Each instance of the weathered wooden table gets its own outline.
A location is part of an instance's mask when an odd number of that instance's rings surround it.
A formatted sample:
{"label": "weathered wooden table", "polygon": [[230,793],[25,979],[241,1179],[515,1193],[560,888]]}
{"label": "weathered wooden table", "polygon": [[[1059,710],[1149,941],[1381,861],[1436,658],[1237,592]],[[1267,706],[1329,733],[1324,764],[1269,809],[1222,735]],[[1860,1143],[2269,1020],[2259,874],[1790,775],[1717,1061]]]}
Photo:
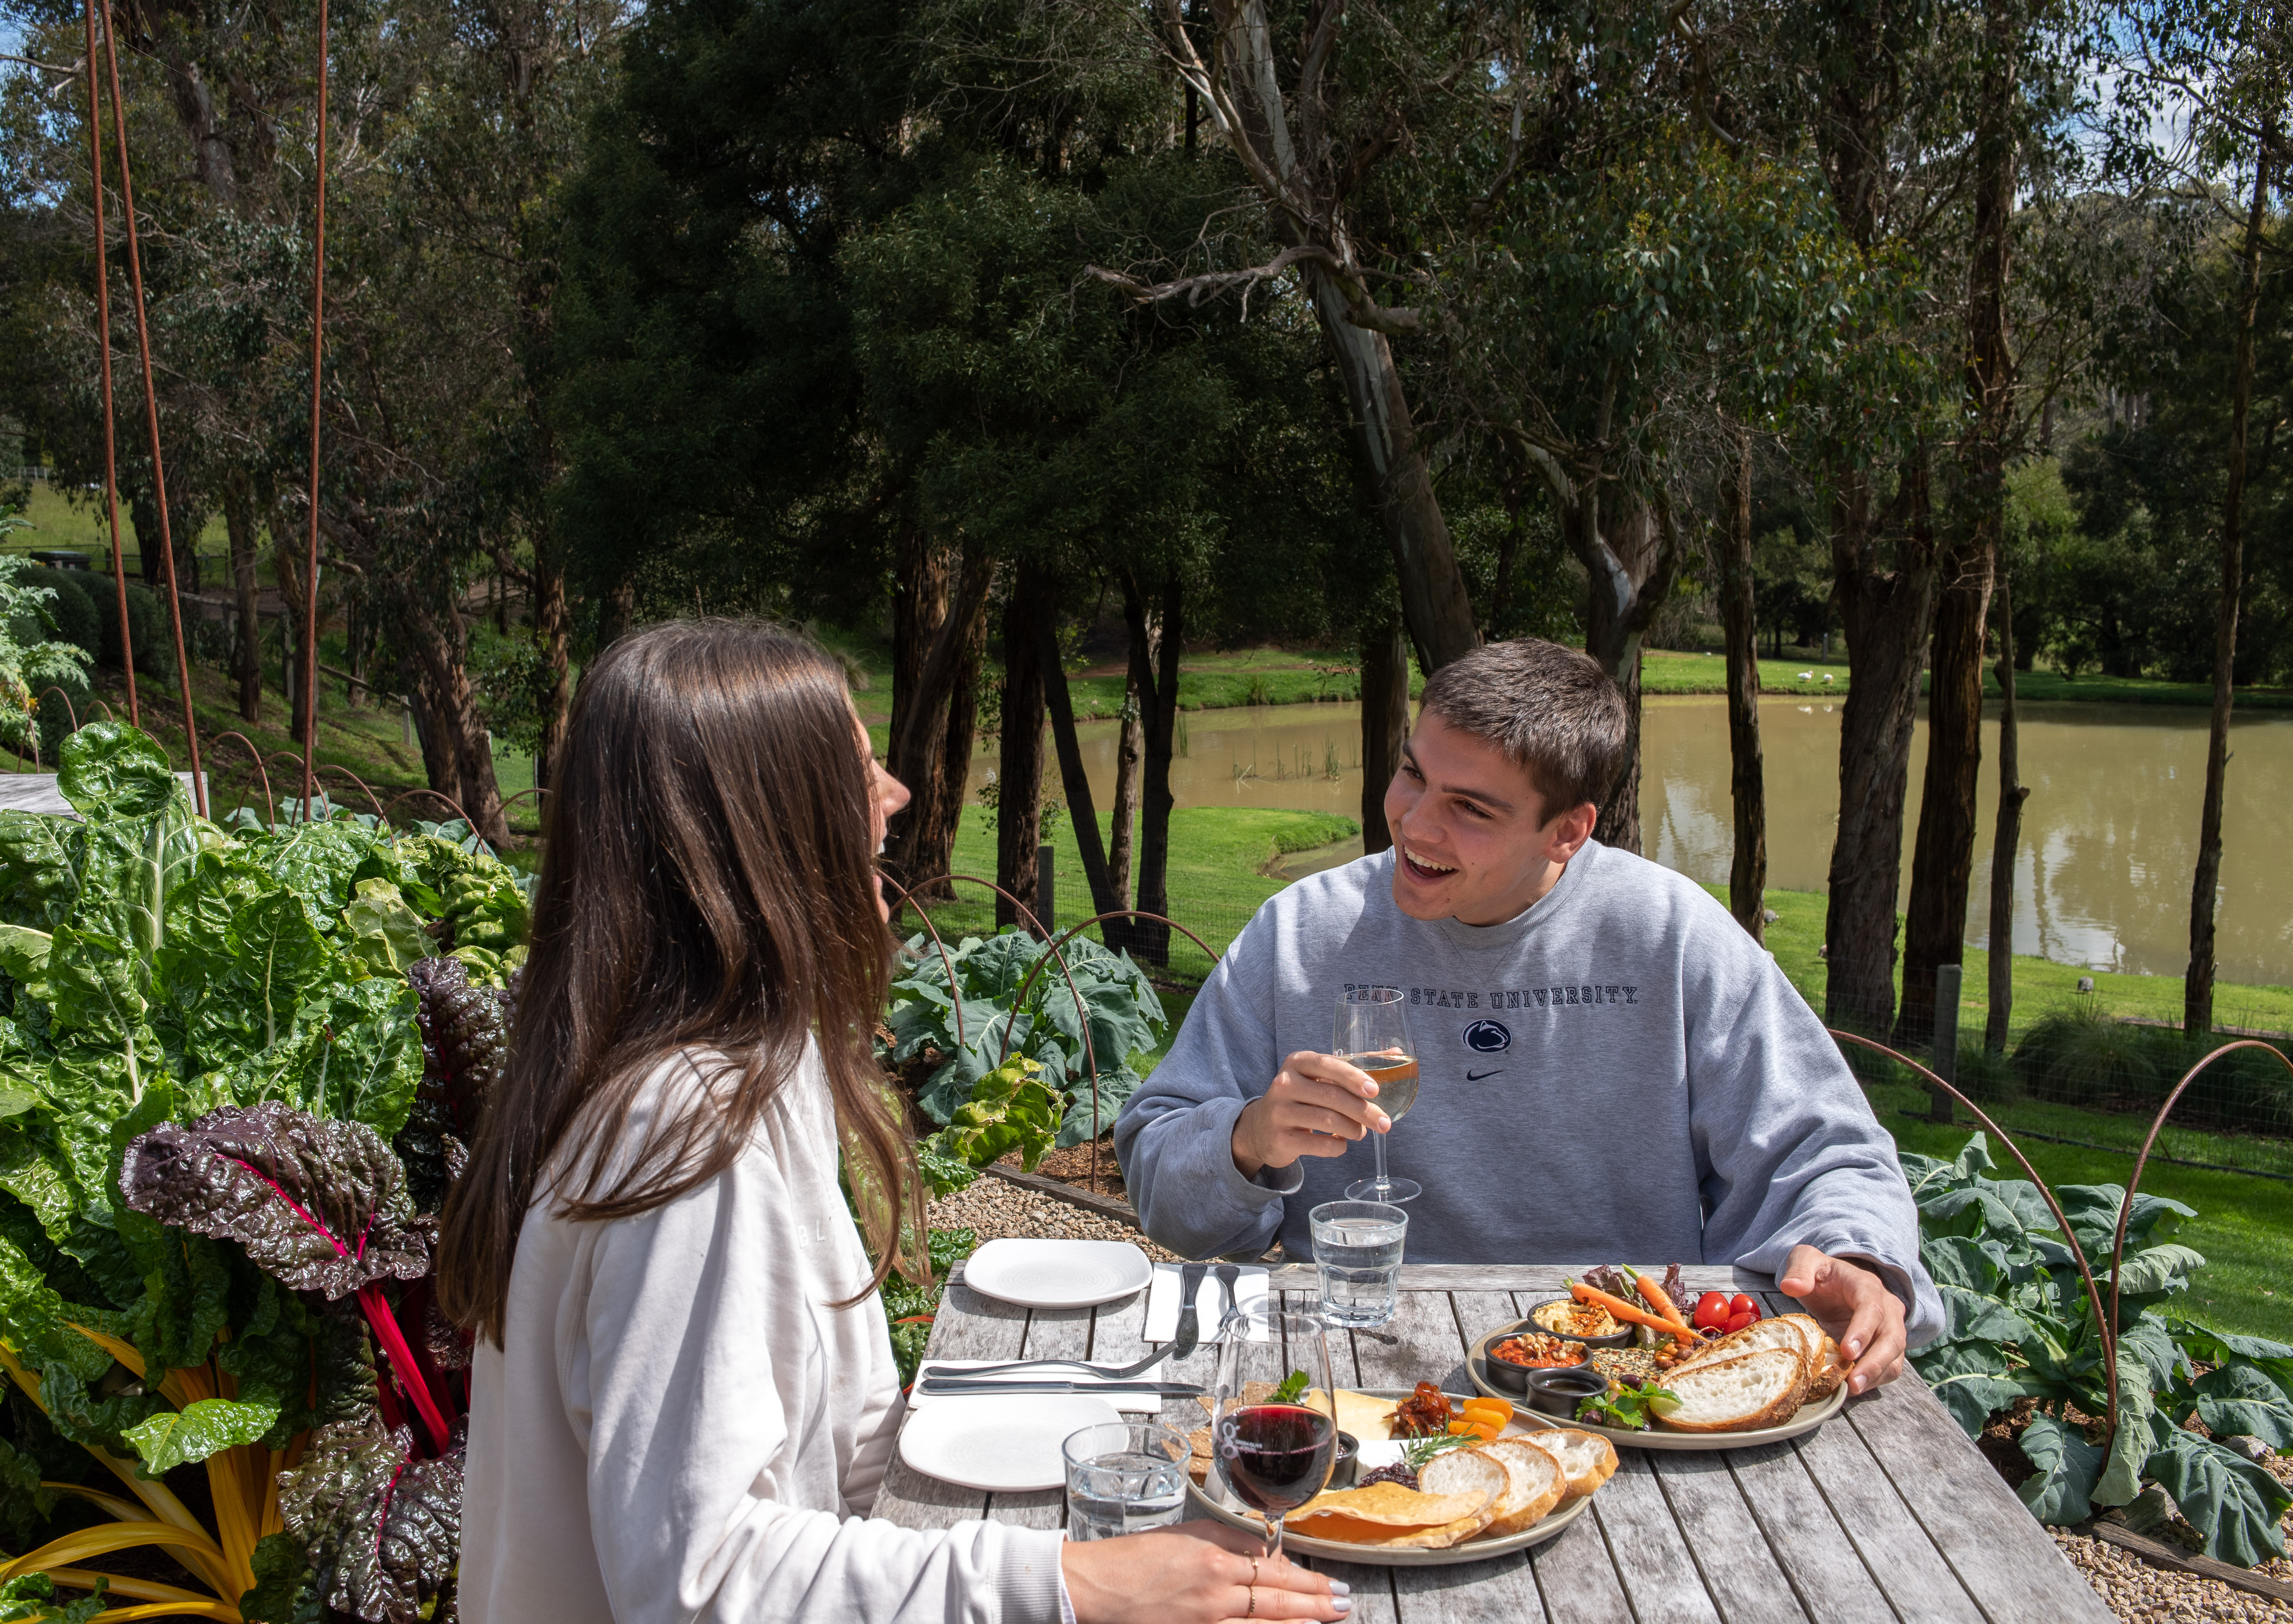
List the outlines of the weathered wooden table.
{"label": "weathered wooden table", "polygon": [[[1570,1531],[1527,1554],[1440,1568],[1326,1564],[1353,1587],[1357,1624],[1414,1624],[1490,1620],[1682,1624],[1706,1620],[1853,1624],[1857,1621],[2111,1624],[2111,1613],[1914,1375],[1851,1402],[1839,1418],[1790,1443],[1720,1452],[1620,1451],[1622,1466]],[[1390,1343],[1366,1333],[1331,1334],[1336,1379],[1361,1387],[1406,1387],[1430,1378],[1454,1393],[1473,1392],[1463,1361],[1471,1340],[1562,1291],[1560,1266],[1406,1266]],[[931,1358],[1086,1357],[1124,1362],[1144,1354],[1145,1294],[1095,1310],[1028,1311],[976,1295],[958,1279],[949,1286],[929,1343]],[[911,1527],[942,1527],[982,1515],[1033,1527],[1062,1525],[1062,1494],[991,1495],[927,1479],[895,1460],[874,1514]],[[1773,1311],[1788,1311],[1768,1279],[1722,1267],[1683,1270],[1690,1287],[1752,1291]],[[1274,1287],[1308,1306],[1317,1286],[1310,1266],[1276,1269]],[[1170,1368],[1169,1379],[1210,1384],[1213,1355],[1205,1348]]]}

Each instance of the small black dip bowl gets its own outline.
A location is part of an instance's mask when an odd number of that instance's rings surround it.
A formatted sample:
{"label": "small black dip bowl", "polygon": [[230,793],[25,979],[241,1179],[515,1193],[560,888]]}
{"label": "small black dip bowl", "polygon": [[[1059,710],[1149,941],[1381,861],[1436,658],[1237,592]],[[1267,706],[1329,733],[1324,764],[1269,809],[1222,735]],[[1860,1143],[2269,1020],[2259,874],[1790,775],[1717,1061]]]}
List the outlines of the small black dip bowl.
{"label": "small black dip bowl", "polygon": [[1326,1485],[1326,1490],[1337,1490],[1351,1488],[1355,1483],[1358,1469],[1358,1441],[1354,1435],[1341,1432],[1337,1435],[1337,1450],[1334,1464]]}
{"label": "small black dip bowl", "polygon": [[1526,1372],[1528,1405],[1537,1411],[1573,1420],[1579,1405],[1586,1399],[1606,1393],[1608,1379],[1595,1369],[1580,1367],[1533,1369]]}

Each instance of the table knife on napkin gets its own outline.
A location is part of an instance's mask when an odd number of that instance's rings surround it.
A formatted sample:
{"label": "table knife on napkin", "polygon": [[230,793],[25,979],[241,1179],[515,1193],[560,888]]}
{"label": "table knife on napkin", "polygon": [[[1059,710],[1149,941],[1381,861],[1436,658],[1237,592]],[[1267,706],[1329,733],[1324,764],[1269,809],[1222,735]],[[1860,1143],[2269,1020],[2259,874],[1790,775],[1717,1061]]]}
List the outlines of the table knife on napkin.
{"label": "table knife on napkin", "polygon": [[1209,1390],[1196,1384],[1138,1381],[1129,1382],[964,1380],[956,1378],[926,1378],[917,1384],[918,1390],[928,1396],[942,1396],[1009,1393],[1150,1393],[1168,1397],[1203,1397]]}

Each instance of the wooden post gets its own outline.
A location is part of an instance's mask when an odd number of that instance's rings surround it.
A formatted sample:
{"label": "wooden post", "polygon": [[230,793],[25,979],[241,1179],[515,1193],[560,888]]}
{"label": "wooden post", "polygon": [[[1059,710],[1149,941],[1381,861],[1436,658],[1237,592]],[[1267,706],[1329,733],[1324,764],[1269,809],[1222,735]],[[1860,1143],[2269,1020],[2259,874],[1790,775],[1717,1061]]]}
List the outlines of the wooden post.
{"label": "wooden post", "polygon": [[[1963,965],[1948,963],[1935,967],[1935,1000],[1930,1067],[1945,1082],[1955,1084]],[[1932,1121],[1947,1125],[1952,1121],[1956,1103],[1949,1092],[1930,1085]]]}
{"label": "wooden post", "polygon": [[1056,934],[1054,883],[1055,878],[1055,847],[1049,843],[1039,845],[1037,851],[1037,880],[1034,906],[1047,940]]}

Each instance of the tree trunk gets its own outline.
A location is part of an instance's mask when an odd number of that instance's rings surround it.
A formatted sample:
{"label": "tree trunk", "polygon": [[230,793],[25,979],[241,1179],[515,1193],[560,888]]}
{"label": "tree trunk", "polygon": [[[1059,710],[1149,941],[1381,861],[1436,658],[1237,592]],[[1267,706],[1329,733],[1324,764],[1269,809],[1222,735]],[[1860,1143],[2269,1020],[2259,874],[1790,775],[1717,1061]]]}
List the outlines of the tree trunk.
{"label": "tree trunk", "polygon": [[1405,621],[1421,663],[1430,673],[1479,646],[1479,634],[1450,537],[1415,431],[1398,369],[1385,335],[1351,325],[1333,276],[1316,271],[1308,279],[1319,323],[1346,393],[1349,423],[1356,454],[1375,495],[1378,519],[1394,557]]}
{"label": "tree trunk", "polygon": [[[1183,593],[1180,577],[1173,571],[1163,585],[1158,640],[1150,639],[1146,601],[1137,580],[1127,569],[1122,576],[1132,676],[1140,695],[1145,754],[1136,908],[1142,912],[1169,917],[1167,882],[1170,815],[1174,805],[1169,774],[1175,735],[1180,657],[1183,645]],[[1139,921],[1134,955],[1158,965],[1168,964],[1171,931],[1153,921]]]}
{"label": "tree trunk", "polygon": [[[1479,634],[1386,334],[1356,323],[1341,278],[1317,261],[1306,261],[1299,268],[1348,402],[1349,426],[1361,467],[1376,499],[1379,520],[1395,559],[1406,621],[1424,669],[1430,671],[1479,646]],[[1278,62],[1262,0],[1241,0],[1217,7],[1220,45],[1212,54],[1243,126],[1227,132],[1230,140],[1247,147],[1252,168],[1308,200],[1311,223],[1283,200],[1266,194],[1272,232],[1286,247],[1317,246],[1347,263],[1351,257],[1340,197],[1309,195],[1339,171],[1329,152],[1300,155],[1292,142],[1280,85],[1292,65]]]}
{"label": "tree trunk", "polygon": [[[952,871],[952,849],[963,815],[976,734],[980,683],[985,658],[987,604],[984,594],[971,608],[968,628],[959,621],[953,672],[949,683],[948,708],[936,771],[933,820],[917,825],[911,856],[926,879]],[[920,887],[918,894],[927,900],[953,897],[952,887],[943,883]]]}
{"label": "tree trunk", "polygon": [[[1037,901],[1037,851],[1041,842],[1045,703],[1038,625],[1050,609],[1042,577],[1034,564],[1021,563],[1004,609],[1001,627],[1004,677],[1000,735],[997,883],[1009,896],[997,897],[998,927],[1025,922],[1020,909],[1033,913]],[[1041,920],[1041,925],[1048,932],[1053,922]]]}
{"label": "tree trunk", "polygon": [[535,532],[531,576],[533,597],[531,610],[535,637],[541,646],[550,686],[544,701],[541,731],[534,764],[535,787],[547,790],[553,764],[561,755],[569,728],[573,684],[571,668],[571,618],[563,571],[551,536],[545,530]]}
{"label": "tree trunk", "polygon": [[226,482],[223,503],[235,602],[235,629],[232,659],[241,718],[252,725],[262,722],[262,673],[255,522],[252,497],[245,474],[234,472]]}
{"label": "tree trunk", "polygon": [[2019,32],[2013,0],[1991,0],[1986,8],[1985,53],[1977,132],[1965,383],[1974,420],[1967,443],[1969,525],[1961,543],[1945,554],[1934,635],[1926,762],[1908,911],[1901,999],[1895,1031],[1899,1043],[1924,1046],[1934,1032],[1937,967],[1963,963],[1968,897],[1979,816],[1983,654],[1990,595],[2005,519],[2006,443],[2011,431],[2013,369],[2007,307],[2016,147],[2013,122]]}
{"label": "tree trunk", "polygon": [[[903,552],[903,586],[895,601],[895,655],[893,718],[887,769],[910,789],[912,800],[887,827],[885,866],[903,883],[912,887],[949,873],[952,843],[960,818],[976,717],[976,691],[988,592],[994,576],[992,563],[976,544],[966,548],[952,605],[948,604],[947,564],[919,536]],[[946,887],[928,885],[918,894],[925,901],[946,896]]]}
{"label": "tree trunk", "polygon": [[2273,118],[2265,120],[2257,144],[2255,182],[2242,248],[2242,273],[2236,345],[2226,487],[2224,503],[2212,705],[2199,849],[2192,886],[2190,964],[2185,978],[2184,1035],[2192,1040],[2209,1037],[2213,1030],[2216,964],[2216,913],[2222,858],[2222,825],[2242,557],[2241,530],[2250,409],[2255,371],[2255,328],[2260,289],[2260,250],[2279,126]]}
{"label": "tree trunk", "polygon": [[1759,684],[1752,532],[1752,453],[1750,434],[1745,431],[1739,441],[1739,467],[1719,600],[1725,634],[1734,834],[1730,887],[1730,913],[1756,942],[1764,943],[1764,889],[1767,873],[1763,762],[1758,716]]}
{"label": "tree trunk", "polygon": [[1905,797],[1922,662],[1933,615],[1935,579],[1924,447],[1907,464],[1894,508],[1902,510],[1892,568],[1884,567],[1878,555],[1883,531],[1898,527],[1896,514],[1876,512],[1867,480],[1852,467],[1835,468],[1832,541],[1835,601],[1841,613],[1853,678],[1842,710],[1839,817],[1827,879],[1826,1021],[1829,1025],[1883,1034],[1891,1028]]}
{"label": "tree trunk", "polygon": [[1382,803],[1399,766],[1401,748],[1409,729],[1409,652],[1398,617],[1363,629],[1360,647],[1360,674],[1363,782],[1361,821],[1365,854],[1388,850],[1394,844]]}
{"label": "tree trunk", "polygon": [[1988,991],[1985,1049],[1995,1053],[2005,1052],[2013,1001],[2013,897],[2021,820],[2030,790],[2019,781],[2019,723],[2015,684],[2015,648],[2010,580],[2000,577],[1996,593],[1999,645],[1996,672],[2003,694],[1998,751],[1999,798],[1993,850],[1989,903]]}
{"label": "tree trunk", "polygon": [[[1594,835],[1601,843],[1638,853],[1642,840],[1639,801],[1641,695],[1641,651],[1646,627],[1670,594],[1681,563],[1677,534],[1665,503],[1627,495],[1614,499],[1614,506],[1588,499],[1567,516],[1573,548],[1590,576],[1585,649],[1620,687],[1626,704],[1626,765],[1601,804]],[[1589,480],[1582,489],[1599,489]]]}
{"label": "tree trunk", "polygon": [[[312,634],[312,612],[302,568],[306,561],[282,512],[274,508],[271,523],[274,573],[282,601],[282,641],[287,650],[284,686],[289,698],[289,734],[297,744],[305,741],[311,697],[301,690],[300,653],[304,637]],[[425,658],[425,651],[417,650],[417,658]],[[444,788],[433,780],[433,788]]]}
{"label": "tree trunk", "polygon": [[1134,834],[1139,789],[1140,767],[1144,746],[1139,694],[1135,671],[1126,673],[1126,691],[1121,717],[1110,832],[1108,863],[1110,888],[1122,908],[1130,907]]}
{"label": "tree trunk", "polygon": [[[467,628],[458,610],[449,604],[440,616],[424,615],[410,606],[403,612],[416,663],[417,692],[411,695],[424,709],[423,746],[431,787],[456,800],[479,836],[499,849],[509,838],[486,727],[466,667]],[[452,816],[441,805],[436,813],[442,819]]]}
{"label": "tree trunk", "polygon": [[1036,621],[1038,665],[1058,760],[1068,818],[1074,830],[1095,915],[1118,911],[1123,905],[1114,893],[1092,792],[1080,750],[1068,685],[1058,648],[1052,594],[1047,590]]}

